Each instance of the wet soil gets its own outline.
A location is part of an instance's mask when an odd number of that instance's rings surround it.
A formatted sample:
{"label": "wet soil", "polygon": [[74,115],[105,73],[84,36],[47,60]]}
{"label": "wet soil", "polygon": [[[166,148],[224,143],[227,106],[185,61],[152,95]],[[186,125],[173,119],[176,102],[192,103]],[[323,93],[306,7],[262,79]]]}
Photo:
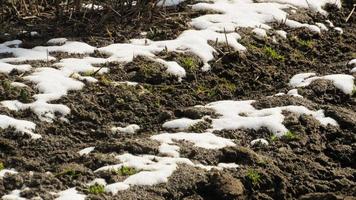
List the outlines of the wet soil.
{"label": "wet soil", "polygon": [[[342,73],[349,74],[351,67],[345,64],[356,56],[356,15],[347,23],[343,19],[349,12],[348,8],[341,11],[330,10],[330,20],[344,29],[344,35],[332,30],[316,35],[304,29],[290,30],[286,27],[276,24],[289,33],[287,40],[278,39],[279,43],[275,44],[268,40],[259,40],[248,34],[248,30],[241,30],[242,38],[240,42],[248,48],[247,53],[233,52],[226,47],[220,46],[215,60],[211,62],[212,69],[206,73],[200,70],[202,63],[193,55],[162,52],[160,57],[179,62],[187,71],[187,77],[180,81],[175,77],[164,72],[164,67],[142,57],[135,58],[134,62],[128,64],[110,63],[104,66],[110,68],[110,74],[94,75],[99,81],[95,83],[89,83],[80,91],[72,91],[66,96],[54,102],[66,105],[71,109],[71,114],[66,117],[69,122],[57,120],[52,123],[37,123],[36,133],[43,135],[40,140],[30,140],[28,136],[17,133],[12,128],[0,129],[0,161],[7,168],[14,168],[20,173],[5,176],[0,183],[0,196],[8,193],[13,190],[27,187],[31,189],[20,194],[28,199],[39,196],[43,199],[52,199],[56,197],[51,193],[74,187],[87,194],[89,199],[180,199],[184,200],[217,199],[356,199],[356,105],[355,94],[347,96],[327,81],[315,81],[310,86],[297,89],[304,98],[286,96],[270,96],[280,92],[286,92],[292,89],[288,84],[291,77],[297,73],[315,72],[319,75]],[[211,115],[213,111],[193,108],[214,101],[231,99],[238,100],[252,99],[257,101],[252,105],[258,109],[291,105],[302,105],[310,109],[324,109],[326,115],[337,120],[340,127],[324,126],[308,115],[298,116],[292,113],[284,113],[285,117],[284,125],[296,135],[292,138],[283,137],[277,140],[265,127],[259,130],[223,130],[213,132],[218,136],[233,139],[237,146],[213,151],[194,147],[190,143],[184,142],[179,143],[181,156],[206,165],[215,165],[222,162],[239,164],[239,168],[207,171],[182,164],[166,183],[148,187],[135,186],[114,196],[107,194],[90,194],[84,185],[93,179],[104,177],[108,184],[126,178],[110,172],[98,174],[93,171],[105,165],[118,164],[113,155],[127,152],[138,155],[143,154],[159,155],[159,143],[148,139],[152,135],[164,130],[161,125],[168,120],[183,117],[198,119],[207,114]],[[0,101],[17,99],[24,102],[24,92],[20,89],[8,87],[8,82],[22,80],[22,74],[14,72],[9,75],[0,75]],[[178,22],[172,19],[177,25],[169,31],[159,24],[171,23],[157,21],[159,33],[153,34],[152,39],[173,39],[187,25],[185,20]],[[38,117],[28,110],[15,112],[0,107],[0,113],[19,118],[39,122]],[[135,134],[114,134],[109,130],[113,126],[123,127],[130,124],[138,124],[142,128]],[[93,44],[105,44],[125,40],[118,36],[114,40],[93,38]],[[278,60],[266,54],[265,46],[271,47],[284,58]],[[250,142],[257,138],[266,138],[270,144],[266,146],[261,145],[251,146]],[[317,22],[324,21],[323,16],[308,14],[305,22]],[[95,145],[95,150],[88,155],[79,156],[78,150]],[[31,96],[38,92],[29,84],[27,102],[35,101]],[[210,128],[208,123],[193,128],[198,133]],[[136,87],[117,83],[121,81],[134,81],[139,83]],[[129,38],[136,35],[121,33]],[[31,44],[35,44],[39,41],[29,39]],[[41,62],[33,65],[42,66]]]}

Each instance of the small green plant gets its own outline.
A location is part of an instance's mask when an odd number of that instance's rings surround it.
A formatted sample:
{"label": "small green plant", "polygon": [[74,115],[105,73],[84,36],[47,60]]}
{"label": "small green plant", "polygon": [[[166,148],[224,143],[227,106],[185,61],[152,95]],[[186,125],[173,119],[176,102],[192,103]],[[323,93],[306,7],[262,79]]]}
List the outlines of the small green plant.
{"label": "small green plant", "polygon": [[3,163],[1,161],[0,164],[0,171],[4,169],[5,169],[5,167]]}
{"label": "small green plant", "polygon": [[21,89],[20,92],[20,100],[23,102],[28,102],[29,98],[29,94],[27,90],[25,89]]}
{"label": "small green plant", "polygon": [[80,173],[73,169],[65,169],[65,170],[61,172],[56,175],[57,177],[60,176],[66,175],[69,176],[70,179],[74,179],[78,177],[79,177]]}
{"label": "small green plant", "polygon": [[129,176],[137,173],[138,172],[135,168],[123,166],[121,168],[114,171],[117,175],[124,176]]}
{"label": "small green plant", "polygon": [[254,185],[258,185],[261,181],[261,176],[256,170],[250,169],[249,169],[246,176],[251,182]]}
{"label": "small green plant", "polygon": [[296,42],[297,42],[299,46],[310,48],[310,49],[314,47],[314,42],[311,40],[305,40],[296,38]]}
{"label": "small green plant", "polygon": [[193,70],[197,68],[197,66],[196,62],[193,58],[189,57],[182,57],[180,60],[184,68],[191,70]]}
{"label": "small green plant", "polygon": [[95,183],[94,185],[90,185],[88,189],[87,188],[88,193],[96,195],[101,194],[105,192],[105,186],[100,184]]}
{"label": "small green plant", "polygon": [[2,82],[2,86],[6,92],[7,91],[8,91],[12,89],[11,82],[7,80],[3,81]]}
{"label": "small green plant", "polygon": [[270,47],[266,46],[264,47],[264,51],[267,56],[272,58],[273,59],[280,61],[284,61],[285,59],[285,57],[284,56],[279,54],[277,51]]}
{"label": "small green plant", "polygon": [[284,135],[283,137],[287,139],[288,140],[298,140],[299,138],[295,133],[291,131],[287,131]]}
{"label": "small green plant", "polygon": [[277,136],[273,134],[270,139],[272,142],[273,140],[273,142],[278,140],[278,136]]}

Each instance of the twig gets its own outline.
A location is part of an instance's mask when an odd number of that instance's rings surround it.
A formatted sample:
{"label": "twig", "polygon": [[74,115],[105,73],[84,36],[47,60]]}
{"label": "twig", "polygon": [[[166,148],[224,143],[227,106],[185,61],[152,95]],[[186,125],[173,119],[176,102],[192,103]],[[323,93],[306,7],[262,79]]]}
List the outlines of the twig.
{"label": "twig", "polygon": [[355,10],[356,6],[356,4],[353,4],[353,8],[348,16],[345,21],[345,22],[349,22],[348,21],[351,17]]}

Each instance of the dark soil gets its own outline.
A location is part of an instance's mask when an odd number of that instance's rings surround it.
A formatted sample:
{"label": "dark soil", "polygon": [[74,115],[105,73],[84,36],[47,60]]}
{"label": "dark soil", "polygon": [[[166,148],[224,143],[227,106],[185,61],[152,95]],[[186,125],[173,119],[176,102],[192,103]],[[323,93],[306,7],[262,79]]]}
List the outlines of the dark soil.
{"label": "dark soil", "polygon": [[[25,186],[31,190],[22,192],[22,196],[28,198],[39,196],[46,200],[56,198],[52,193],[74,187],[87,194],[89,199],[180,199],[184,200],[221,199],[356,199],[356,95],[346,95],[327,81],[315,81],[310,86],[297,89],[304,98],[285,96],[271,97],[277,93],[292,90],[288,83],[291,77],[297,73],[315,72],[321,75],[340,73],[349,74],[350,68],[345,63],[356,57],[356,15],[354,14],[348,23],[343,22],[345,17],[349,12],[348,8],[337,12],[331,8],[329,19],[344,30],[343,36],[331,30],[320,35],[313,34],[303,29],[290,30],[286,27],[281,27],[289,32],[288,39],[278,44],[256,39],[243,31],[241,43],[249,49],[246,53],[232,52],[224,47],[220,47],[215,61],[211,62],[212,70],[204,73],[200,69],[202,62],[193,55],[162,52],[160,56],[180,63],[187,71],[187,77],[181,82],[175,77],[164,72],[164,68],[158,64],[141,57],[128,64],[109,63],[110,73],[103,75],[94,75],[99,81],[95,83],[87,83],[83,90],[71,92],[66,96],[55,102],[67,105],[71,110],[71,114],[66,117],[71,123],[59,120],[49,123],[42,122],[37,124],[36,133],[42,135],[41,140],[29,140],[28,136],[17,133],[12,128],[0,129],[0,161],[7,168],[14,168],[20,173],[5,176],[0,183],[0,196]],[[158,155],[159,143],[148,139],[152,135],[164,130],[161,125],[168,120],[183,117],[197,119],[207,114],[212,114],[212,110],[200,110],[192,107],[215,101],[228,99],[241,100],[256,100],[254,106],[258,109],[291,105],[302,105],[310,109],[324,109],[327,116],[334,118],[341,126],[324,126],[312,117],[305,115],[298,116],[292,113],[285,113],[285,126],[294,133],[297,137],[274,139],[267,129],[253,130],[230,130],[214,131],[216,135],[232,139],[238,145],[214,151],[197,148],[186,142],[180,142],[181,156],[203,164],[214,165],[222,162],[239,164],[240,168],[207,171],[182,164],[169,179],[168,183],[149,187],[135,186],[114,196],[107,194],[88,194],[85,184],[95,178],[104,178],[109,183],[125,178],[112,173],[93,173],[102,166],[118,163],[111,153],[153,154]],[[155,21],[152,30],[156,30],[151,39],[172,39],[187,27],[187,21],[194,13],[188,15],[177,21],[174,12],[168,20],[161,18]],[[9,75],[0,75],[0,101],[17,99],[23,102],[35,101],[31,96],[38,92],[30,88],[25,88],[28,98],[24,99],[23,90],[16,88],[8,87],[8,82],[21,80],[22,74],[14,72]],[[99,46],[137,37],[140,31],[149,31],[148,25],[138,24],[127,29],[111,27],[116,31],[113,38],[81,37],[82,40]],[[124,126],[137,123],[141,128],[136,134],[130,135],[113,134],[109,129],[113,126]],[[0,107],[0,113],[36,122],[38,117],[29,110],[14,112]],[[40,39],[24,38],[31,44],[42,43],[57,33],[51,30]],[[267,55],[264,49],[268,45],[285,58],[275,59]],[[257,138],[265,138],[271,143],[267,146],[251,146],[250,142]],[[80,156],[77,152],[81,149],[95,145],[95,150],[89,155]],[[306,22],[323,22],[323,16],[309,14]],[[135,86],[112,84],[119,81],[135,81],[140,83]],[[210,127],[208,123],[193,127],[195,132],[201,132]],[[310,47],[301,45],[300,40],[311,41]],[[31,63],[36,67],[43,66],[43,63]],[[193,64],[184,63],[187,58],[191,59]],[[251,174],[259,176],[257,180],[251,179]],[[69,35],[63,32],[55,37]]]}

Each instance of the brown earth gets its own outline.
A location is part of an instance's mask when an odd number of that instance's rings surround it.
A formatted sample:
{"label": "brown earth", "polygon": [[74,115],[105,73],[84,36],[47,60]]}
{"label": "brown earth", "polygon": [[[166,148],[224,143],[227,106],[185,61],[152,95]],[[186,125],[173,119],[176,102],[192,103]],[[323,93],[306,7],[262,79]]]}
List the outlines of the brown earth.
{"label": "brown earth", "polygon": [[[36,133],[41,134],[43,139],[33,141],[11,129],[0,130],[0,160],[6,168],[15,168],[21,173],[4,177],[0,185],[0,196],[25,185],[32,190],[21,193],[23,197],[30,198],[40,196],[44,199],[54,199],[50,193],[75,187],[87,194],[89,199],[182,199],[186,200],[211,199],[356,199],[356,103],[355,96],[345,95],[327,81],[316,81],[308,87],[297,89],[304,98],[286,96],[276,97],[266,97],[281,92],[286,92],[291,89],[288,85],[289,80],[294,74],[313,71],[321,75],[340,73],[349,73],[351,67],[345,63],[356,57],[356,18],[355,14],[347,24],[343,20],[349,12],[348,8],[341,11],[330,10],[330,20],[345,30],[343,36],[332,30],[318,36],[303,29],[290,30],[282,25],[289,34],[288,39],[278,44],[256,39],[243,30],[241,43],[249,49],[247,53],[232,52],[225,47],[221,47],[209,72],[200,72],[201,62],[195,56],[161,52],[160,57],[178,61],[187,71],[187,77],[180,83],[177,78],[162,72],[162,66],[140,57],[128,64],[109,63],[106,67],[110,68],[110,73],[103,75],[94,75],[100,82],[87,84],[83,90],[71,92],[65,97],[57,101],[70,107],[72,113],[67,117],[71,124],[59,120],[52,123],[37,124]],[[85,184],[95,178],[102,177],[109,183],[125,178],[110,172],[99,174],[93,172],[97,168],[118,162],[109,153],[158,154],[159,143],[149,140],[148,137],[162,130],[162,123],[171,119],[182,117],[197,119],[213,111],[207,110],[198,110],[190,107],[224,99],[255,99],[254,106],[259,109],[287,105],[302,105],[312,109],[324,109],[326,114],[339,122],[340,127],[324,126],[310,116],[305,115],[297,116],[292,113],[284,113],[286,117],[284,125],[296,135],[292,138],[284,137],[280,139],[274,139],[267,129],[253,130],[225,130],[213,132],[217,135],[233,139],[237,146],[214,151],[197,148],[186,142],[180,143],[182,156],[203,164],[215,165],[221,162],[232,162],[241,165],[236,169],[226,169],[222,171],[206,171],[182,164],[166,183],[150,187],[133,187],[114,196],[106,194],[95,195],[87,193]],[[9,75],[1,75],[0,100],[12,99],[25,100],[19,89],[9,89],[6,81],[21,80],[21,75],[15,72]],[[167,33],[154,33],[151,39],[162,39],[173,38],[186,27],[188,18],[178,21],[173,16],[171,21],[157,21],[157,24],[179,23],[169,30],[158,25],[157,29]],[[142,128],[137,134],[131,135],[112,134],[110,126],[124,126],[132,123],[139,124]],[[1,108],[0,113],[18,118],[39,121],[31,111],[14,112]],[[269,146],[250,146],[250,142],[257,138],[266,138],[270,142]],[[115,40],[94,38],[92,44],[105,44],[124,40],[118,35]],[[269,46],[281,55],[284,59],[275,59],[265,53],[265,46]],[[324,16],[308,14],[305,22],[324,22]],[[90,146],[96,146],[95,151],[87,156],[81,156],[76,152]],[[139,86],[113,85],[113,82],[126,80],[139,82]],[[47,38],[30,39],[26,38],[28,47],[43,43]],[[30,96],[38,92],[26,88],[28,95],[27,101],[34,101]],[[209,128],[206,124],[193,129],[198,132]],[[139,36],[123,33],[128,38]],[[191,59],[193,64],[187,64],[186,59]],[[33,63],[38,67],[44,63]],[[137,30],[147,30],[146,26]],[[83,41],[90,41],[84,37]]]}

